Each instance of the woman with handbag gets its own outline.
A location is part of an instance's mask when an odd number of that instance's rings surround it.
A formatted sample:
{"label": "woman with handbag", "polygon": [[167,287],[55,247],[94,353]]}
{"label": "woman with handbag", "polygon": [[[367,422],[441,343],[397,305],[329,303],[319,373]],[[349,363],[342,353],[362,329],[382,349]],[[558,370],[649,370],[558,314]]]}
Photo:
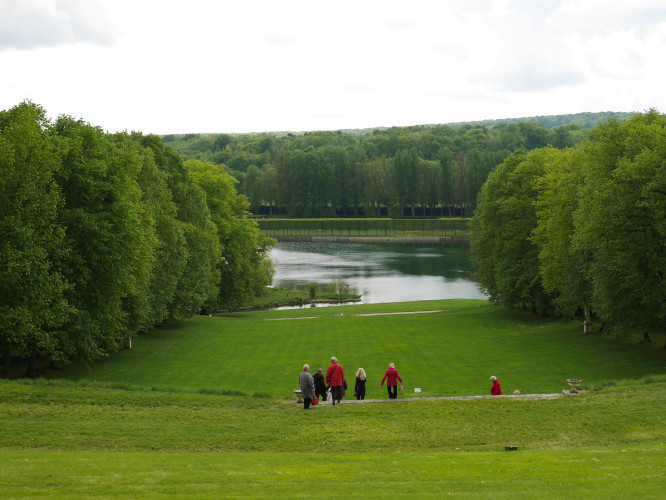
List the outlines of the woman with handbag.
{"label": "woman with handbag", "polygon": [[387,387],[388,391],[389,399],[397,399],[397,381],[400,380],[401,389],[403,381],[395,367],[394,363],[390,363],[389,368],[386,372],[381,382],[382,387],[385,381],[387,381]]}
{"label": "woman with handbag", "polygon": [[340,403],[342,396],[342,388],[344,380],[343,366],[338,363],[337,358],[333,356],[331,359],[331,365],[328,367],[325,380],[330,387],[333,398],[332,404],[335,405],[336,401]]}

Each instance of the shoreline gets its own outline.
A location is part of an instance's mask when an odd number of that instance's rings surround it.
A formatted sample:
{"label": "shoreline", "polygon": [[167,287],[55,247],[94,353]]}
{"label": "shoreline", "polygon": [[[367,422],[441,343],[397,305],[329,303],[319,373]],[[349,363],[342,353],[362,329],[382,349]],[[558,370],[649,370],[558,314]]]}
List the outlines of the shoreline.
{"label": "shoreline", "polygon": [[291,242],[332,242],[355,243],[440,243],[463,242],[469,242],[469,236],[431,237],[383,237],[369,236],[365,237],[359,236],[270,236],[278,241]]}

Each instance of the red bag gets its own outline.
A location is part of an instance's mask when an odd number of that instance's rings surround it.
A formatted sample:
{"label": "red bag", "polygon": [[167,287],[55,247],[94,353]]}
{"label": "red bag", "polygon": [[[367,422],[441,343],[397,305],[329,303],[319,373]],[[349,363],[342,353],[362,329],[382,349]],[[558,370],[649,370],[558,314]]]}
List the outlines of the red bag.
{"label": "red bag", "polygon": [[314,405],[318,405],[318,396],[317,398],[316,396],[311,399],[311,404]]}

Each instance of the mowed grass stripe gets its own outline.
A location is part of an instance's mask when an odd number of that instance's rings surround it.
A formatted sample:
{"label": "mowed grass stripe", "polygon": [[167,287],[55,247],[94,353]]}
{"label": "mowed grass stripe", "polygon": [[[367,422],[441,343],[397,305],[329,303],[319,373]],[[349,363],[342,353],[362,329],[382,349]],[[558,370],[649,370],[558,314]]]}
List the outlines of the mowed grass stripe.
{"label": "mowed grass stripe", "polygon": [[[313,370],[328,367],[331,354],[337,356],[344,368],[352,396],[355,370],[362,365],[368,374],[368,398],[384,398],[386,390],[378,385],[389,362],[395,362],[405,382],[406,394],[413,395],[415,386],[422,389],[421,396],[446,396],[488,394],[489,375],[497,375],[506,393],[517,389],[524,393],[554,393],[567,389],[566,378],[579,377],[588,385],[601,385],[613,379],[635,379],[655,373],[666,373],[663,350],[660,346],[643,344],[595,335],[583,335],[578,321],[560,321],[497,307],[482,301],[431,301],[422,303],[363,305],[281,311],[259,311],[195,318],[166,327],[137,338],[131,351],[122,351],[96,363],[92,368],[77,367],[55,372],[53,376],[148,388],[172,388],[188,390],[237,391],[250,395],[263,394],[282,399],[290,399],[303,364],[308,362]],[[403,314],[356,316],[360,314],[429,310],[444,310],[429,314]],[[286,318],[300,316],[316,316],[309,319],[264,321],[269,318]]]}
{"label": "mowed grass stripe", "polygon": [[600,449],[459,453],[407,453],[389,456],[383,453],[363,454],[341,454],[237,453],[233,454],[153,453],[0,452],[0,496],[4,498],[49,496],[59,498],[175,496],[185,498],[377,498],[395,497],[438,498],[451,495],[481,498],[661,498],[666,480],[660,462],[664,457],[663,449],[654,445],[613,447]]}

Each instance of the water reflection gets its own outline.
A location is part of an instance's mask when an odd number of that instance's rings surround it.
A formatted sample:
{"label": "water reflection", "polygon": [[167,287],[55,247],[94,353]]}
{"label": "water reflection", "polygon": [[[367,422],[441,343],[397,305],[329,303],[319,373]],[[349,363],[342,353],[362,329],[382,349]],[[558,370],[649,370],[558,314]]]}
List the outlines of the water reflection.
{"label": "water reflection", "polygon": [[277,264],[274,282],[275,286],[307,289],[310,283],[316,283],[321,287],[331,283],[337,276],[343,279],[362,296],[362,303],[375,303],[457,298],[485,299],[473,282],[469,245],[461,242],[442,244],[351,243],[327,242],[279,242],[277,247],[272,250],[272,255]]}

